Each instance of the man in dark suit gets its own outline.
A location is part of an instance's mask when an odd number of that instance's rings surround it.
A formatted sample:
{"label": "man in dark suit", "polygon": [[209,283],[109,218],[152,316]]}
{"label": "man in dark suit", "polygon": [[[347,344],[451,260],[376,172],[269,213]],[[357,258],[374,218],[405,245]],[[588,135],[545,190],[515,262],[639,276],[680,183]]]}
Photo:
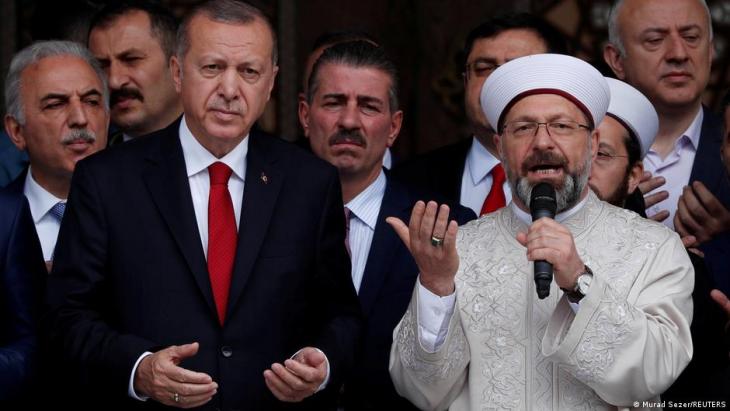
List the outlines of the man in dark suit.
{"label": "man in dark suit", "polygon": [[146,0],[127,0],[109,3],[96,13],[90,24],[87,47],[99,61],[107,76],[110,90],[111,121],[115,126],[109,140],[110,146],[163,129],[177,119],[182,112],[182,104],[173,84],[169,63],[174,50],[177,21],[171,12],[159,3]]}
{"label": "man in dark suit", "polygon": [[7,190],[0,190],[0,325],[0,405],[5,409],[15,409],[16,404],[28,404],[23,397],[31,392],[30,388],[38,365],[37,358],[38,354],[37,329],[43,292],[44,279],[46,274],[42,261],[40,245],[34,233],[33,222],[27,201],[22,194],[12,193]]}
{"label": "man in dark suit", "polygon": [[707,264],[715,282],[726,292],[730,292],[730,272],[725,255],[718,253],[715,242],[728,243],[730,239],[725,233],[730,232],[730,182],[726,177],[718,154],[722,140],[722,123],[717,116],[702,106],[702,95],[709,81],[713,54],[711,15],[703,0],[680,0],[669,2],[658,0],[625,0],[615,4],[609,15],[609,41],[604,50],[604,58],[618,78],[632,85],[649,98],[659,114],[659,131],[655,141],[644,160],[644,167],[649,173],[639,188],[645,195],[648,216],[674,229],[683,237],[694,236],[704,252]]}
{"label": "man in dark suit", "polygon": [[479,99],[482,86],[493,70],[510,60],[527,55],[549,52],[564,53],[566,48],[563,36],[555,29],[539,18],[526,13],[521,13],[494,17],[473,29],[466,38],[463,54],[465,58],[464,66],[465,108],[472,137],[436,150],[398,166],[394,170],[394,177],[415,185],[430,189],[443,196],[450,201],[471,208],[478,216],[510,203],[511,195],[493,139],[494,131],[484,116]]}
{"label": "man in dark suit", "polygon": [[107,89],[102,70],[87,49],[78,43],[67,41],[43,41],[34,43],[17,53],[13,58],[5,84],[7,113],[4,120],[5,127],[15,147],[28,153],[29,165],[7,186],[11,191],[24,194],[28,200],[45,261],[50,266],[71,182],[71,178],[77,161],[104,148],[106,143],[109,118]]}
{"label": "man in dark suit", "polygon": [[144,409],[159,406],[233,410],[332,409],[328,404],[317,404],[321,388],[335,389],[352,363],[360,330],[360,311],[349,276],[340,187],[334,168],[289,144],[250,130],[269,98],[276,74],[275,34],[261,10],[235,0],[219,0],[198,4],[180,26],[178,51],[172,62],[176,87],[183,101],[184,117],[152,137],[125,144],[84,161],[76,169],[49,287],[49,337],[87,384],[78,389],[107,408]]}
{"label": "man in dark suit", "polygon": [[[418,273],[417,267],[409,252],[385,220],[390,215],[407,220],[416,201],[431,198],[391,179],[382,165],[385,150],[397,139],[404,113],[398,109],[396,68],[382,48],[367,41],[360,40],[340,43],[326,48],[314,65],[306,97],[300,104],[300,121],[314,153],[337,167],[340,177],[347,221],[347,239],[352,261],[352,277],[366,321],[362,348],[353,373],[346,380],[341,404],[345,410],[416,410],[414,406],[396,393],[389,376],[388,365],[393,330],[405,311],[412,294]],[[460,207],[451,215],[462,224],[475,217],[470,210]]]}

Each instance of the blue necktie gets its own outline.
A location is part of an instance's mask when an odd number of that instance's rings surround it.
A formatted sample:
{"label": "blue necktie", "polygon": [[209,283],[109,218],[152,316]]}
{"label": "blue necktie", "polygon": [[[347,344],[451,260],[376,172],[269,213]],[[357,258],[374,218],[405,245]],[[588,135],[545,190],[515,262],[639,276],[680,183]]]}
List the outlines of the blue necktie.
{"label": "blue necktie", "polygon": [[50,209],[48,213],[52,216],[60,223],[62,220],[65,211],[66,203],[62,202],[58,202]]}

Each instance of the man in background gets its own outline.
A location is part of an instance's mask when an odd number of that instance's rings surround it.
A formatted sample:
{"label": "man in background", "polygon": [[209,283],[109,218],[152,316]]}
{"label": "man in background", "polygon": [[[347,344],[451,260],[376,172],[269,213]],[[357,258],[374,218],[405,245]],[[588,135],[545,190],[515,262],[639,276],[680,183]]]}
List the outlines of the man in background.
{"label": "man in background", "polygon": [[513,59],[526,55],[550,52],[555,53],[566,53],[566,41],[558,31],[538,17],[525,13],[497,16],[479,25],[467,35],[463,53],[465,57],[463,73],[465,91],[464,102],[472,137],[442,148],[405,163],[394,171],[394,176],[406,182],[432,190],[452,202],[470,208],[479,216],[496,210],[509,203],[512,195],[493,140],[494,130],[483,114],[479,98],[483,83],[495,69]]}
{"label": "man in background", "polygon": [[35,226],[43,251],[43,256],[50,270],[57,238],[70,188],[72,176],[77,162],[105,147],[109,122],[108,93],[104,76],[96,61],[86,48],[77,43],[65,41],[47,41],[36,43],[22,50],[13,57],[5,85],[5,102],[9,112],[4,119],[6,131],[18,149],[26,151],[30,160],[29,167],[7,187],[12,191],[23,193],[28,199]]}
{"label": "man in background", "polygon": [[176,20],[169,10],[159,4],[144,0],[132,0],[110,3],[98,12],[92,21],[88,37],[88,47],[98,60],[107,76],[110,92],[111,120],[116,129],[110,138],[109,144],[114,145],[165,128],[182,114],[182,105],[175,89],[169,63],[175,47]]}

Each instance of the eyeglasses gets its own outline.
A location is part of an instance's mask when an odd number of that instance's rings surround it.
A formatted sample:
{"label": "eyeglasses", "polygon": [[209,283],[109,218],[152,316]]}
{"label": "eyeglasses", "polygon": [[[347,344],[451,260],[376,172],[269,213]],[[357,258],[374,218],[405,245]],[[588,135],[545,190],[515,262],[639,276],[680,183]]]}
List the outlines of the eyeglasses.
{"label": "eyeglasses", "polygon": [[628,158],[628,156],[626,155],[615,155],[607,153],[602,151],[598,151],[597,156],[595,160],[595,163],[601,166],[607,166],[612,163],[615,158]]}
{"label": "eyeglasses", "polygon": [[493,71],[497,69],[501,65],[485,60],[477,60],[467,64],[466,63],[464,76],[468,79],[472,77],[483,78],[489,76]]}
{"label": "eyeglasses", "polygon": [[574,121],[564,120],[559,121],[547,122],[517,121],[505,124],[503,128],[505,134],[518,138],[532,137],[536,136],[540,126],[544,125],[548,134],[552,137],[571,137],[579,133],[581,129],[591,131],[590,127]]}

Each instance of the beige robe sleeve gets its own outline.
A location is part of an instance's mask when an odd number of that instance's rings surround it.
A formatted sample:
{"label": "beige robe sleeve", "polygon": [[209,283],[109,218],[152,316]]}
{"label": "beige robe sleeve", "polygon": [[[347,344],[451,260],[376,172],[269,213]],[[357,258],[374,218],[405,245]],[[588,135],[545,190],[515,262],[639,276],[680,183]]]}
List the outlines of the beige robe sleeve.
{"label": "beige robe sleeve", "polygon": [[577,379],[588,385],[605,401],[616,406],[631,406],[634,402],[655,398],[668,388],[690,361],[693,351],[690,329],[692,314],[692,292],[694,285],[694,269],[678,236],[673,233],[659,246],[653,258],[643,265],[637,277],[631,276],[628,292],[618,293],[619,285],[614,281],[606,281],[607,273],[596,272],[589,293],[581,302],[576,314],[570,307],[564,295],[552,315],[542,342],[542,352],[554,362],[566,365],[567,370]]}
{"label": "beige robe sleeve", "polygon": [[394,339],[391,351],[389,368],[391,377],[397,392],[422,410],[446,410],[463,389],[466,383],[468,366],[470,355],[468,344],[461,324],[457,302],[455,311],[451,317],[446,338],[440,349],[432,353],[425,351],[421,344],[418,333],[418,289],[415,289],[409,307],[394,332]]}

